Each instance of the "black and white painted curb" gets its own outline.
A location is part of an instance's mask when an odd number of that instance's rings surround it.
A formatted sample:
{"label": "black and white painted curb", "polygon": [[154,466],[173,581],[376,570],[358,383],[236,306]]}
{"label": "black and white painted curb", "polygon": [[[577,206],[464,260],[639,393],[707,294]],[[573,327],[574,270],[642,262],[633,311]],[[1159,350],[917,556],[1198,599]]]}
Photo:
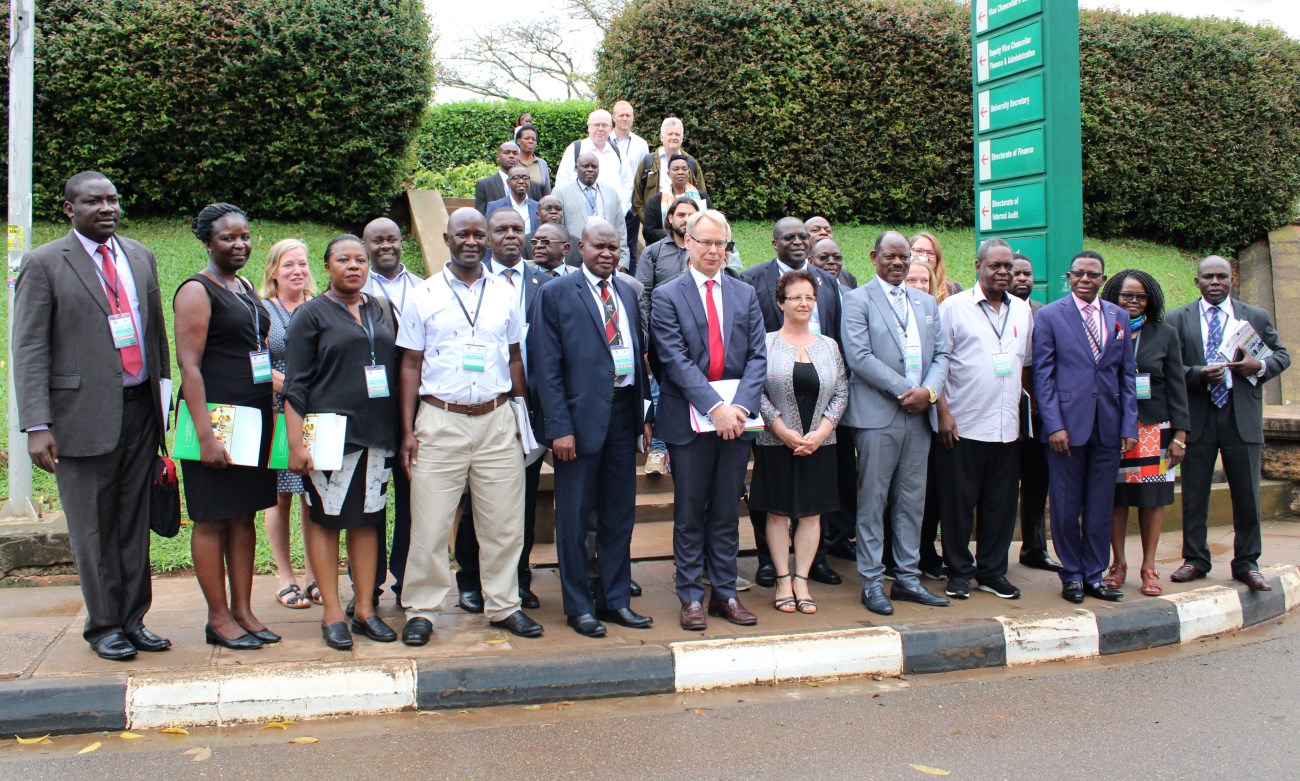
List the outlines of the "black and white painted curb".
{"label": "black and white painted curb", "polygon": [[908,623],[894,626],[770,636],[677,642],[666,646],[623,647],[584,656],[410,660],[275,665],[167,673],[16,681],[0,684],[0,735],[211,725],[449,708],[462,708],[671,693],[733,686],[868,675],[893,676],[1015,666],[1101,656],[1189,642],[1279,618],[1300,604],[1300,566],[1286,565],[1263,569],[1272,592],[1251,592],[1244,587],[1208,586],[1184,593],[1037,615]]}

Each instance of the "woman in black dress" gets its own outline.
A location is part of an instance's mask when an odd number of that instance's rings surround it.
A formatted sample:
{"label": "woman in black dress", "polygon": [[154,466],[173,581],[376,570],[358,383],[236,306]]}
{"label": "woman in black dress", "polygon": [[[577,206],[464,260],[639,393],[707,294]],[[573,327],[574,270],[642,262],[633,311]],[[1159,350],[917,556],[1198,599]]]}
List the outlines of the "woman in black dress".
{"label": "woman in black dress", "polygon": [[[349,234],[331,240],[325,251],[325,266],[331,282],[327,291],[299,308],[289,328],[284,394],[290,470],[304,477],[310,508],[303,528],[309,555],[315,566],[324,607],[321,630],[326,645],[342,651],[353,647],[353,632],[380,642],[394,642],[398,635],[373,612],[379,539],[386,522],[386,489],[397,444],[396,388],[398,364],[395,343],[397,320],[390,301],[361,293],[368,279],[369,266],[363,241]],[[304,419],[313,414],[332,413],[347,417],[341,468],[331,471],[318,470],[303,439]],[[339,533],[344,530],[355,593],[355,612],[349,632],[338,588]]]}
{"label": "woman in black dress", "polygon": [[[205,635],[208,643],[238,650],[252,650],[281,639],[254,616],[250,605],[256,536],[255,515],[276,503],[276,478],[266,466],[273,426],[271,366],[266,344],[270,320],[250,282],[237,274],[249,259],[252,248],[247,218],[237,206],[219,202],[205,207],[191,223],[194,234],[206,247],[210,262],[207,268],[183,282],[174,298],[176,354],[182,380],[180,394],[193,420],[200,447],[201,461],[181,461],[188,517],[194,522],[191,545],[196,574],[209,609]],[[233,466],[228,450],[213,433],[208,407],[209,402],[257,408],[262,414],[261,464],[254,466]]]}

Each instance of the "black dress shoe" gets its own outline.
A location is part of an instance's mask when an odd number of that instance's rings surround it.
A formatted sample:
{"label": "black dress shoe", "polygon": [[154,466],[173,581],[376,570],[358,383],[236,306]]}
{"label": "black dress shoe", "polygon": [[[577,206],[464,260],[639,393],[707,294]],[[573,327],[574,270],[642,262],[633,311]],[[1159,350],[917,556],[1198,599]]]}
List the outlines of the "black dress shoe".
{"label": "black dress shoe", "polygon": [[1063,598],[1072,603],[1079,604],[1083,602],[1084,596],[1084,586],[1082,581],[1070,581],[1063,584],[1062,593]]}
{"label": "black dress shoe", "polygon": [[758,567],[755,574],[754,582],[761,587],[770,588],[774,587],[776,582],[776,570],[774,564],[766,564]]}
{"label": "black dress shoe", "polygon": [[417,617],[407,621],[401,635],[402,642],[409,646],[421,646],[427,644],[433,635],[433,625],[427,618]]}
{"label": "black dress shoe", "polygon": [[518,591],[522,607],[526,609],[536,609],[540,608],[540,601],[536,594],[529,589],[521,587]]}
{"label": "black dress shoe", "polygon": [[894,608],[891,602],[884,594],[883,587],[876,585],[863,590],[861,597],[862,604],[871,612],[881,615],[892,615],[894,612]]}
{"label": "black dress shoe", "polygon": [[631,597],[638,597],[642,596],[643,592],[642,588],[636,581],[632,580],[629,587],[629,593]]}
{"label": "black dress shoe", "polygon": [[650,628],[653,624],[653,617],[643,616],[636,613],[629,608],[621,608],[613,611],[603,610],[597,610],[596,615],[600,620],[618,624],[628,628],[639,629]]}
{"label": "black dress shoe", "polygon": [[1099,582],[1084,585],[1084,591],[1087,595],[1097,599],[1108,601],[1122,601],[1124,594],[1120,589],[1111,588]]}
{"label": "black dress shoe", "polygon": [[321,628],[323,639],[327,646],[336,650],[350,650],[353,646],[353,639],[348,629],[347,622],[338,621],[327,625],[322,623]]}
{"label": "black dress shoe", "polygon": [[578,616],[571,616],[567,617],[567,624],[571,627],[579,634],[588,637],[596,638],[605,637],[607,629],[600,622],[594,614],[583,614]]}
{"label": "black dress shoe", "polygon": [[511,614],[504,619],[490,621],[491,626],[504,629],[519,637],[534,638],[541,636],[544,630],[541,625],[526,615],[523,611],[519,610]]}
{"label": "black dress shoe", "polygon": [[838,585],[843,582],[842,577],[827,565],[823,563],[821,564],[815,564],[810,568],[808,579],[827,585]]}
{"label": "black dress shoe", "polygon": [[1053,572],[1059,572],[1062,568],[1060,564],[1053,559],[1048,554],[1044,553],[1040,555],[1020,556],[1019,561],[1022,566]]}
{"label": "black dress shoe", "polygon": [[172,645],[170,640],[158,636],[145,627],[125,633],[126,638],[138,651],[157,652],[168,650]]}
{"label": "black dress shoe", "polygon": [[457,603],[459,607],[467,612],[474,613],[484,613],[484,601],[482,591],[465,591],[460,593]]}
{"label": "black dress shoe", "polygon": [[[355,615],[355,597],[349,601],[349,602],[345,608],[345,615],[349,618],[353,618]],[[372,607],[378,608],[380,599],[378,593],[372,598]]]}
{"label": "black dress shoe", "polygon": [[92,648],[100,658],[112,661],[119,661],[131,659],[137,655],[137,648],[130,641],[124,632],[112,632],[91,644]]}
{"label": "black dress shoe", "polygon": [[904,587],[896,581],[890,590],[890,598],[895,601],[908,601],[926,606],[937,607],[950,606],[950,600],[945,596],[937,595],[920,586],[915,589]]}
{"label": "black dress shoe", "polygon": [[353,618],[350,623],[351,631],[355,634],[363,635],[377,642],[386,643],[397,641],[398,637],[396,632],[377,616],[372,615],[363,621]]}
{"label": "black dress shoe", "polygon": [[271,644],[278,643],[282,640],[281,636],[266,628],[259,630],[249,630],[241,624],[241,628],[244,628],[246,632],[256,638],[264,644]]}
{"label": "black dress shoe", "polygon": [[233,639],[227,638],[218,633],[211,625],[205,625],[205,641],[211,645],[216,645],[233,650],[255,650],[263,647],[263,643],[251,634],[246,634]]}

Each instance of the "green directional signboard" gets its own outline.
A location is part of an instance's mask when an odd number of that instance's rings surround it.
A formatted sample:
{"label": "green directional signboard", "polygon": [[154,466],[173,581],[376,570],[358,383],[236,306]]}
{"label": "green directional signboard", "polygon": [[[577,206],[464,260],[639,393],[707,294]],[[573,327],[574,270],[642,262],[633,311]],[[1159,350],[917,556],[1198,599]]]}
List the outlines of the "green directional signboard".
{"label": "green directional signboard", "polygon": [[976,145],[976,163],[977,179],[979,183],[1040,174],[1045,172],[1044,130],[1040,127],[1011,135],[980,140]]}
{"label": "green directional signboard", "polygon": [[992,187],[979,190],[978,207],[979,228],[983,231],[1009,231],[1043,227],[1046,223],[1045,198],[1045,182],[1040,181],[1026,184],[1008,187]]}
{"label": "green directional signboard", "polygon": [[979,84],[1039,67],[1043,65],[1043,30],[1040,21],[1032,23],[976,43],[976,79]]}
{"label": "green directional signboard", "polygon": [[976,128],[979,133],[996,131],[1031,122],[1040,122],[1045,118],[1042,74],[1037,74],[990,89],[979,90],[976,94],[977,115]]}
{"label": "green directional signboard", "polygon": [[973,8],[976,34],[982,34],[1030,17],[1041,12],[1043,0],[975,0]]}

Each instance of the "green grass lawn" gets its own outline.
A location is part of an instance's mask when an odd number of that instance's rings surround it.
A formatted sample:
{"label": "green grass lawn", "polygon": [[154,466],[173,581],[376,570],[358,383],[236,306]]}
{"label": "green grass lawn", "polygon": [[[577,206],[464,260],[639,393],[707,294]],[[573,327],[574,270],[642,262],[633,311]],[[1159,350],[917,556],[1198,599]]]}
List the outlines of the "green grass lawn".
{"label": "green grass lawn", "polygon": [[[190,231],[187,219],[153,219],[125,220],[120,232],[149,246],[157,257],[169,334],[172,329],[171,297],[183,281],[206,266],[206,251]],[[1138,267],[1151,272],[1164,287],[1170,306],[1191,300],[1195,294],[1193,279],[1196,258],[1174,249],[1142,241],[1089,241],[1085,244],[1104,255],[1109,270]],[[313,273],[320,287],[325,280],[321,255],[327,242],[341,231],[321,224],[254,221],[251,228],[255,249],[245,275],[259,287],[267,251],[278,240],[294,237],[304,240],[309,246]],[[868,280],[872,274],[869,254],[876,236],[885,226],[865,225],[836,225],[835,234],[845,255],[845,266],[861,280]],[[953,277],[967,287],[973,282],[974,230],[933,230],[945,247],[946,262]],[[733,226],[738,247],[746,265],[754,265],[772,258],[771,223],[739,222]],[[180,535],[170,541],[154,537],[151,556],[156,573],[190,568],[189,529],[184,526]],[[46,509],[57,509],[59,505],[54,477],[35,469],[33,496]],[[41,222],[33,227],[33,246],[58,238],[68,230],[65,223]],[[415,241],[405,243],[404,262],[415,271],[423,273],[423,262]],[[272,571],[270,549],[263,537],[259,539],[256,559],[258,572]],[[0,469],[0,495],[8,496],[8,472]],[[294,561],[300,567],[302,559],[300,536],[295,532]],[[8,453],[7,422],[0,429],[0,450]],[[8,358],[7,331],[0,334],[5,362]],[[908,236],[921,226],[898,226]],[[179,379],[173,354],[172,376]],[[7,310],[7,300],[0,300],[0,311]],[[0,407],[7,411],[7,398]],[[295,503],[295,527],[298,522]]]}

